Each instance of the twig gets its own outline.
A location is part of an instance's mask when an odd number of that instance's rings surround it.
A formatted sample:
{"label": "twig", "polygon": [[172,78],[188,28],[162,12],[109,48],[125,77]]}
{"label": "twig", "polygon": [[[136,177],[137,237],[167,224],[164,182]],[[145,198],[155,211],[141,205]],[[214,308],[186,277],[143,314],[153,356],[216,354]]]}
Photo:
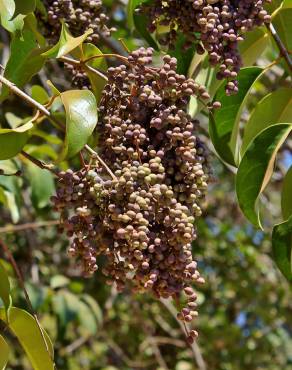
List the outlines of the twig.
{"label": "twig", "polygon": [[45,338],[44,333],[42,329],[37,316],[33,308],[32,304],[25,286],[23,277],[21,272],[14,258],[7,245],[0,239],[0,245],[2,249],[7,256],[15,272],[16,276],[23,291],[25,296],[25,299],[30,310],[36,321],[39,330],[45,345],[47,351],[53,363],[54,363],[53,359],[51,356],[46,339]]}
{"label": "twig", "polygon": [[285,59],[290,70],[292,73],[292,60],[284,44],[278,34],[272,23],[268,23],[270,24],[266,24],[267,29],[269,30],[277,45],[279,49],[281,54],[284,58]]}
{"label": "twig", "polygon": [[[33,99],[31,97],[21,90],[14,84],[5,78],[1,75],[0,76],[0,82],[7,86],[10,90],[20,97],[30,105],[39,110],[45,115],[58,125],[59,128],[60,126],[60,122],[53,117],[49,110],[45,107]],[[99,156],[94,150],[87,145],[85,145],[85,149],[99,161],[104,167],[112,177],[113,179],[117,179],[113,173],[106,164]],[[41,161],[39,164],[44,165]],[[45,167],[43,168],[47,169],[49,168]]]}
{"label": "twig", "polygon": [[8,225],[1,227],[0,228],[0,234],[11,233],[33,229],[44,227],[54,226],[59,224],[59,220],[52,220],[50,221],[43,221],[35,223],[28,223],[17,225]]}
{"label": "twig", "polygon": [[23,150],[20,152],[22,156],[23,156],[30,161],[40,168],[43,169],[47,170],[54,174],[54,175],[59,176],[56,170],[53,169],[53,165],[47,164],[33,157],[24,151]]}
{"label": "twig", "polygon": [[[194,355],[194,357],[198,366],[199,370],[207,370],[207,368],[204,360],[202,356],[201,351],[197,343],[195,342],[192,344],[190,344],[190,348],[191,348]],[[181,328],[181,329],[184,333],[184,328],[183,323],[179,320],[177,318],[176,310],[170,301],[171,300],[165,299],[160,299],[161,303],[165,306],[170,313],[175,319],[178,323]]]}
{"label": "twig", "polygon": [[158,364],[160,365],[158,366],[164,370],[169,370],[169,369],[164,359],[158,346],[156,341],[154,340],[152,336],[149,336],[148,340],[152,348],[156,359]]}
{"label": "twig", "polygon": [[98,154],[98,153],[94,151],[91,147],[86,144],[84,148],[86,150],[92,155],[92,157],[97,159],[108,172],[115,181],[116,179],[116,177],[109,167],[107,165]]}
{"label": "twig", "polygon": [[103,54],[95,55],[84,60],[83,63],[87,63],[92,60],[100,58],[115,58],[119,59],[125,63],[129,63],[128,58],[124,56],[118,54],[114,54],[110,53],[111,54]]}
{"label": "twig", "polygon": [[[87,61],[80,61],[67,57],[62,57],[58,59],[63,62],[77,67],[81,67],[82,69],[82,65],[83,65],[87,63]],[[103,73],[96,69],[90,66],[86,65],[86,68],[92,72],[96,74],[103,79],[103,80],[108,81],[108,80],[107,76],[103,74]]]}

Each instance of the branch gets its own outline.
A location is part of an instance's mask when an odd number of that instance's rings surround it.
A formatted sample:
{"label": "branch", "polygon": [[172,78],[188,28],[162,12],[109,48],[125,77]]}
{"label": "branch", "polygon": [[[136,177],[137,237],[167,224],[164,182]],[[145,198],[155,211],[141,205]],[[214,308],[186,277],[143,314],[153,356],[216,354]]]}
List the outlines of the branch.
{"label": "branch", "polygon": [[281,39],[277,33],[277,32],[272,23],[268,24],[266,24],[267,29],[269,30],[277,45],[280,51],[280,53],[284,58],[285,59],[290,70],[292,73],[292,61],[290,55]]}
{"label": "branch", "polygon": [[31,229],[35,229],[43,227],[54,226],[59,224],[59,220],[52,220],[50,221],[44,221],[33,223],[28,223],[17,225],[8,225],[1,227],[0,228],[0,234],[10,233],[14,233],[19,231],[23,231]]}
{"label": "branch", "polygon": [[[0,76],[0,82],[5,85],[14,93],[20,97],[26,102],[33,107],[37,109],[54,122],[60,127],[60,123],[55,117],[54,118],[50,112],[47,108],[36,101],[24,92],[21,90],[14,84],[1,75]],[[106,164],[94,150],[87,145],[85,145],[85,149],[99,161],[112,177],[114,179],[116,179],[116,177]],[[35,159],[24,152],[21,153],[27,158],[34,161],[35,164],[44,167],[40,167],[48,170],[47,165],[44,165],[42,162]]]}
{"label": "branch", "polygon": [[24,151],[23,150],[20,152],[22,156],[23,156],[30,161],[40,168],[43,169],[47,170],[54,174],[54,175],[59,176],[59,175],[55,169],[54,171],[54,166],[49,164],[45,164],[45,163],[33,157]]}
{"label": "branch", "polygon": [[[83,67],[81,66],[88,62],[87,61],[81,62],[83,61],[78,61],[74,59],[67,57],[62,57],[58,59],[65,63],[78,67]],[[107,82],[108,80],[107,76],[103,74],[103,73],[96,69],[90,66],[86,65],[86,68],[100,77]]]}

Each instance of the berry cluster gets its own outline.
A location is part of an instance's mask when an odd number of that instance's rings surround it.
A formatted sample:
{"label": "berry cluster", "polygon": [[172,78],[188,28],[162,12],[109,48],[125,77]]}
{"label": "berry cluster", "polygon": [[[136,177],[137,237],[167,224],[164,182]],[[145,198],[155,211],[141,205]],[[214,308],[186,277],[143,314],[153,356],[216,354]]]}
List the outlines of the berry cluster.
{"label": "berry cluster", "polygon": [[179,32],[184,35],[185,39],[184,47],[187,48],[195,44],[198,53],[208,52],[210,65],[219,66],[218,79],[227,79],[226,92],[229,95],[237,92],[238,88],[236,78],[242,63],[238,48],[238,42],[243,40],[244,34],[248,31],[254,28],[270,21],[270,17],[264,9],[264,4],[271,0],[239,0],[235,1],[227,0],[154,0],[143,5],[137,10],[147,15],[148,21],[148,28],[150,32],[155,32],[159,26],[168,27],[168,32],[162,35],[159,39],[160,43],[174,49]]}
{"label": "berry cluster", "polygon": [[[159,68],[151,67],[153,49],[142,48],[131,53],[124,64],[108,70],[109,81],[104,90],[100,106],[98,130],[100,141],[100,156],[112,170],[111,175],[102,167],[98,165],[74,173],[70,170],[61,174],[57,195],[54,199],[55,207],[61,214],[61,225],[74,240],[69,250],[70,254],[78,257],[86,274],[92,274],[97,268],[96,259],[97,255],[105,255],[108,261],[102,271],[107,277],[110,284],[115,282],[119,291],[124,288],[127,280],[131,279],[133,290],[138,292],[150,290],[158,297],[178,297],[183,290],[188,298],[187,306],[182,309],[178,316],[182,321],[190,322],[196,315],[196,295],[191,286],[193,282],[202,283],[203,279],[197,270],[197,265],[192,256],[191,243],[196,238],[195,219],[201,215],[200,201],[207,189],[208,169],[206,162],[206,151],[196,134],[199,122],[190,118],[186,111],[191,94],[208,101],[209,96],[204,87],[197,84],[192,80],[176,73],[177,60],[165,55],[163,65]],[[193,340],[197,333],[193,330],[189,335],[189,341]]]}
{"label": "berry cluster", "polygon": [[99,40],[101,35],[107,38],[114,29],[109,29],[106,24],[109,19],[103,12],[101,0],[42,0],[47,10],[47,17],[45,18],[39,14],[39,16],[44,24],[44,29],[47,34],[46,36],[54,43],[58,41],[60,34],[62,23],[60,22],[64,21],[68,27],[73,36],[79,36],[85,33],[88,29],[92,29],[93,33],[88,37],[88,41],[96,44]]}

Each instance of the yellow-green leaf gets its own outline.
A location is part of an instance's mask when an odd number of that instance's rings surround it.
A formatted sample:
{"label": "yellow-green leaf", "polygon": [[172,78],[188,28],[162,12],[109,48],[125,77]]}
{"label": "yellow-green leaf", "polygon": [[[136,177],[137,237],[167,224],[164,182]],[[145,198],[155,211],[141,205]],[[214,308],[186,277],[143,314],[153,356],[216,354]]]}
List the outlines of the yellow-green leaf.
{"label": "yellow-green leaf", "polygon": [[0,18],[2,26],[8,31],[12,33],[20,32],[22,29],[24,25],[24,19],[25,15],[18,15],[16,18],[12,19],[13,15],[15,12],[15,1],[13,0],[0,0]]}
{"label": "yellow-green leaf", "polygon": [[0,370],[5,370],[9,357],[9,351],[10,353],[9,347],[7,343],[4,338],[0,335]]}
{"label": "yellow-green leaf", "polygon": [[271,123],[274,124],[281,122],[292,122],[292,88],[280,88],[267,95],[261,100],[257,103],[247,123],[244,128],[243,143],[242,141],[241,152],[243,154],[247,148],[249,144],[255,137],[258,133],[270,125]]}
{"label": "yellow-green leaf", "polygon": [[19,127],[12,129],[0,129],[0,160],[11,158],[18,154],[22,149],[28,140],[29,138],[29,131],[33,126],[32,122],[30,121],[25,124]]}
{"label": "yellow-green leaf", "polygon": [[[24,310],[15,307],[11,307],[9,315],[9,328],[17,338],[22,347],[25,351],[29,359],[34,370],[54,370],[53,356],[51,352],[52,350],[51,344],[47,335],[43,329],[40,329],[34,317]],[[4,320],[4,311],[3,308],[0,312],[0,318]]]}
{"label": "yellow-green leaf", "polygon": [[57,44],[42,55],[48,58],[59,58],[69,53],[83,43],[86,39],[92,32],[91,28],[84,34],[76,38],[73,37],[70,33],[68,28],[65,23],[63,23],[60,38]]}

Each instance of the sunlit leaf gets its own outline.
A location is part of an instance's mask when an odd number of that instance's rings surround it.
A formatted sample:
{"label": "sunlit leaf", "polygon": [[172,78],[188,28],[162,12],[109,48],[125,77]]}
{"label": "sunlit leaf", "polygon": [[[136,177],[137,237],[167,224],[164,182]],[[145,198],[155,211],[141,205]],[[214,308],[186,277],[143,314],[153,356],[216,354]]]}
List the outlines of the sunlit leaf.
{"label": "sunlit leaf", "polygon": [[52,277],[50,281],[50,285],[52,289],[57,289],[66,286],[70,283],[70,280],[66,277],[62,275],[56,275]]}
{"label": "sunlit leaf", "polygon": [[237,139],[240,117],[244,104],[245,98],[254,82],[259,76],[263,70],[261,67],[248,67],[241,70],[238,76],[239,86],[240,86],[239,91],[236,95],[227,96],[225,92],[225,86],[221,84],[214,98],[215,101],[219,101],[223,107],[214,112],[213,116],[214,120],[210,119],[209,131],[214,145],[219,155],[223,160],[232,165],[236,164],[234,157],[236,149]]}
{"label": "sunlit leaf", "polygon": [[259,206],[258,204],[259,196],[265,188],[272,175],[277,152],[289,134],[292,129],[292,124],[282,123],[273,125],[260,132],[251,143],[245,153],[240,164],[236,178],[236,189],[239,205],[245,216],[256,226],[261,226],[259,215]]}
{"label": "sunlit leaf", "polygon": [[10,350],[8,345],[4,338],[0,335],[0,370],[5,370],[9,357]]}
{"label": "sunlit leaf", "polygon": [[[47,335],[44,334],[44,330],[41,331],[34,317],[27,312],[21,309],[15,307],[11,307],[9,315],[9,328],[17,338],[21,345],[25,351],[31,363],[34,370],[53,370],[54,368],[53,357],[51,351],[52,349],[50,343],[47,342]],[[0,312],[0,317],[3,321],[4,317],[4,312],[3,308]]]}
{"label": "sunlit leaf", "polygon": [[249,119],[244,128],[243,143],[242,141],[241,152],[243,154],[247,148],[249,144],[259,132],[270,125],[271,123],[274,124],[281,122],[292,122],[292,88],[280,88],[267,95],[261,100],[257,103]]}
{"label": "sunlit leaf", "polygon": [[292,268],[291,263],[292,241],[292,215],[289,219],[282,223],[275,226],[273,230],[272,239],[273,256],[276,263],[278,267],[285,277],[292,283]]}
{"label": "sunlit leaf", "polygon": [[33,85],[31,89],[31,97],[35,100],[42,104],[46,104],[49,100],[49,96],[46,90],[41,86],[37,85]]}
{"label": "sunlit leaf", "polygon": [[292,21],[292,8],[291,1],[285,1],[287,2],[283,2],[283,4],[281,8],[275,12],[272,16],[272,23],[275,28],[278,35],[281,39],[287,49],[290,50],[292,49],[291,27]]}
{"label": "sunlit leaf", "polygon": [[2,26],[8,31],[12,33],[20,32],[22,29],[24,25],[24,19],[25,15],[18,15],[16,18],[12,19],[13,16],[15,12],[15,1],[13,0],[0,0],[0,18]]}
{"label": "sunlit leaf", "polygon": [[86,39],[92,32],[91,28],[90,30],[89,30],[84,34],[76,38],[71,35],[68,28],[65,23],[63,23],[60,38],[57,44],[49,50],[42,55],[48,58],[59,58],[69,53],[83,43]]}
{"label": "sunlit leaf", "polygon": [[69,158],[75,155],[84,147],[92,133],[97,123],[97,105],[96,100],[92,92],[87,90],[70,90],[60,94],[66,113],[66,134],[63,152],[61,155],[61,160],[67,157]]}
{"label": "sunlit leaf", "polygon": [[292,215],[292,165],[286,174],[283,183],[281,199],[281,204],[283,219],[286,220]]}

